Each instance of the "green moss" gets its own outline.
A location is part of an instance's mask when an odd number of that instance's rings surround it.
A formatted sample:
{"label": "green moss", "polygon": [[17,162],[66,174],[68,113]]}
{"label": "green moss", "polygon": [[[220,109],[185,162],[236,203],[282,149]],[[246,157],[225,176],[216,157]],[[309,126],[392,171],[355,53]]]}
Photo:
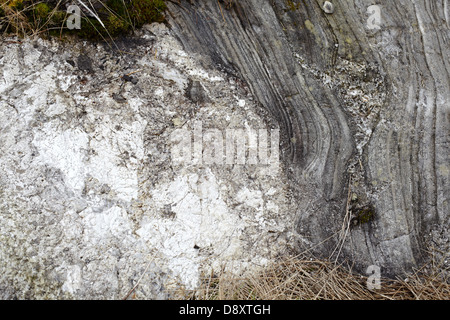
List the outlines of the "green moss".
{"label": "green moss", "polygon": [[375,215],[375,210],[373,206],[371,204],[360,209],[356,212],[356,215],[355,220],[356,224],[365,224],[373,220]]}
{"label": "green moss", "polygon": [[20,0],[13,0],[9,2],[8,5],[11,9],[16,9],[14,10],[20,11],[24,10],[24,1]]}
{"label": "green moss", "polygon": [[129,33],[132,29],[142,27],[144,23],[160,22],[164,21],[164,12],[166,8],[166,3],[162,0],[132,0],[128,1],[118,0],[108,0],[106,3],[107,10],[105,7],[97,12],[98,15],[105,27],[102,26],[97,19],[91,18],[82,18],[81,25],[81,29],[72,32],[83,38],[94,40],[107,39],[110,37],[116,37],[120,35]]}
{"label": "green moss", "polygon": [[105,36],[107,36],[105,31],[102,26],[97,19],[93,18],[82,17],[81,20],[81,29],[68,31],[68,33],[75,34],[80,37],[86,39],[92,40],[96,40],[100,39]]}
{"label": "green moss", "polygon": [[52,24],[55,24],[61,26],[66,20],[67,13],[64,11],[56,11],[52,14],[51,19]]}
{"label": "green moss", "polygon": [[290,11],[295,11],[299,9],[301,5],[301,2],[297,3],[291,0],[287,0],[286,2],[287,10]]}
{"label": "green moss", "polygon": [[122,0],[108,0],[106,3],[106,5],[114,14],[119,16],[122,17],[127,17],[129,14],[128,10],[129,8],[129,4],[128,6],[124,5],[124,1]]}
{"label": "green moss", "polygon": [[15,10],[25,10],[22,12],[27,18],[32,30],[39,30],[43,27],[47,29],[49,34],[54,35],[64,33],[78,36],[85,39],[94,40],[110,39],[122,35],[127,34],[135,28],[138,28],[147,23],[158,22],[163,22],[166,5],[164,0],[109,0],[104,2],[105,7],[100,8],[95,13],[102,22],[100,23],[96,18],[88,17],[82,15],[81,22],[81,29],[77,29],[69,30],[66,26],[66,21],[69,16],[64,8],[60,8],[52,6],[53,1],[39,1],[35,0],[27,1],[27,5],[25,9],[22,0],[13,0],[7,5]]}
{"label": "green moss", "polygon": [[114,15],[110,15],[108,18],[108,22],[107,24],[110,34],[116,35],[118,34],[127,32],[129,29],[130,25],[126,20]]}
{"label": "green moss", "polygon": [[164,19],[163,13],[166,8],[166,3],[162,0],[131,0],[131,11],[133,22],[135,23],[136,27],[140,27],[144,24],[150,22],[162,22]]}
{"label": "green moss", "polygon": [[37,17],[41,19],[45,19],[47,18],[49,13],[51,10],[49,6],[47,4],[43,3],[39,3],[34,7],[34,11]]}
{"label": "green moss", "polygon": [[66,32],[68,33],[76,35],[83,39],[94,40],[108,39],[110,37],[115,37],[121,34],[127,33],[130,29],[130,25],[125,21],[116,16],[110,15],[112,16],[108,16],[107,20],[101,20],[106,28],[103,27],[97,19],[93,18],[81,17],[81,29],[68,31]]}

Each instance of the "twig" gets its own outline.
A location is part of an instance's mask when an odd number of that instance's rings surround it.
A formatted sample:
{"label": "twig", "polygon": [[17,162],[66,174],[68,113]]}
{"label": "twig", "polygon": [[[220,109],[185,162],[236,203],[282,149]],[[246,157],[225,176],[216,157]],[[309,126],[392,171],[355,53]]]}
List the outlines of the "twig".
{"label": "twig", "polygon": [[221,6],[218,0],[217,1],[223,20],[224,20],[225,23],[227,21],[225,20]]}
{"label": "twig", "polygon": [[[339,241],[341,241],[340,247],[336,257],[335,262],[336,263],[340,254],[346,238],[348,231],[350,228],[350,224],[351,220],[350,218],[349,207],[351,196],[351,185],[352,181],[350,176],[349,182],[348,193],[346,207],[346,211],[344,219],[340,237],[339,236]],[[337,246],[333,251],[330,257],[333,255],[337,248]]]}
{"label": "twig", "polygon": [[125,75],[128,76],[129,76],[135,73],[142,71],[142,69],[138,69],[140,70],[136,70]]}
{"label": "twig", "polygon": [[106,29],[105,25],[103,23],[99,17],[86,5],[80,0],[77,1],[94,16],[99,22],[102,26],[102,27]]}
{"label": "twig", "polygon": [[128,298],[133,292],[136,289],[143,277],[146,273],[150,265],[153,261],[153,259],[150,261],[149,261],[144,271],[141,275],[137,282],[136,283],[133,287],[128,293],[122,300],[127,300]]}

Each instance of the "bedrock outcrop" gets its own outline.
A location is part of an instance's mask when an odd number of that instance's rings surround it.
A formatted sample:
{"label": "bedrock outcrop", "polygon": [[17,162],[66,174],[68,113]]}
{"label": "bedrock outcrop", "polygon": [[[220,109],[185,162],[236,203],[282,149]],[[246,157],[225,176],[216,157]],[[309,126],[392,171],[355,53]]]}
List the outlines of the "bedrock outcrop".
{"label": "bedrock outcrop", "polygon": [[278,257],[307,251],[318,257],[347,262],[363,274],[369,265],[379,265],[383,276],[396,276],[412,270],[430,259],[429,250],[448,268],[449,244],[450,15],[448,1],[384,1],[377,4],[367,0],[326,1],[239,0],[183,1],[168,1],[167,22],[148,25],[134,35],[107,43],[54,39],[2,37],[0,57],[0,297],[4,299],[49,298],[118,299],[124,297],[162,299],[173,297],[176,288],[196,289],[203,274],[225,270],[240,274],[256,272]]}
{"label": "bedrock outcrop", "polygon": [[170,23],[187,51],[202,54],[205,65],[216,64],[235,73],[246,82],[257,99],[279,124],[283,138],[283,159],[297,197],[296,231],[302,236],[298,245],[302,248],[314,248],[321,256],[349,258],[361,271],[368,264],[380,265],[386,274],[394,275],[418,266],[427,256],[426,249],[437,245],[448,258],[449,214],[450,45],[450,10],[447,1],[382,1],[378,4],[366,0],[326,1],[243,0],[239,1],[171,1],[170,6]]}

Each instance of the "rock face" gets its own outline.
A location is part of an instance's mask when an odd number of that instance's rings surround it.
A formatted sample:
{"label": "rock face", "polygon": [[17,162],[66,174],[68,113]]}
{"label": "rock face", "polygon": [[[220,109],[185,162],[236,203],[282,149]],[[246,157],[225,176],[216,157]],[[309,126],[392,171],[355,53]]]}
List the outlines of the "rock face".
{"label": "rock face", "polygon": [[[131,297],[161,299],[173,296],[172,290],[180,285],[190,290],[198,285],[202,272],[219,271],[224,267],[235,272],[249,272],[265,265],[276,256],[285,252],[292,241],[292,222],[295,217],[282,164],[277,160],[279,139],[276,123],[264,114],[250,92],[240,80],[215,69],[201,67],[195,58],[189,56],[164,24],[155,24],[143,29],[135,38],[115,41],[122,55],[105,44],[62,43],[57,40],[27,39],[20,44],[7,38],[0,46],[1,97],[0,120],[0,299],[29,298],[121,299],[137,286]],[[240,164],[239,144],[227,136],[249,137],[252,131],[267,141],[254,150],[268,155],[267,163]],[[218,140],[224,145],[221,155]]]}
{"label": "rock face", "polygon": [[437,245],[448,258],[449,211],[450,45],[450,8],[447,2],[427,0],[384,2],[378,6],[367,0],[329,1],[332,6],[324,1],[241,0],[231,1],[172,2],[170,6],[170,23],[188,52],[201,53],[205,58],[204,65],[217,64],[244,79],[258,100],[281,125],[283,140],[283,159],[288,169],[297,204],[296,230],[301,237],[298,246],[315,249],[320,255],[350,259],[360,271],[372,264],[380,266],[384,275],[395,275],[420,264],[426,256],[424,249]]}
{"label": "rock face", "polygon": [[425,249],[436,246],[445,262],[449,254],[449,230],[450,14],[447,1],[394,1],[377,5],[367,0],[329,1],[240,0],[236,1],[183,1],[168,1],[167,23],[147,26],[133,37],[110,44],[6,39],[0,45],[0,245],[0,298],[82,298],[115,299],[127,296],[131,288],[135,298],[167,298],[177,285],[195,289],[202,273],[224,267],[237,273],[253,272],[278,255],[307,250],[322,257],[350,262],[363,273],[369,265],[379,265],[383,276],[393,276],[420,265],[427,257]]}

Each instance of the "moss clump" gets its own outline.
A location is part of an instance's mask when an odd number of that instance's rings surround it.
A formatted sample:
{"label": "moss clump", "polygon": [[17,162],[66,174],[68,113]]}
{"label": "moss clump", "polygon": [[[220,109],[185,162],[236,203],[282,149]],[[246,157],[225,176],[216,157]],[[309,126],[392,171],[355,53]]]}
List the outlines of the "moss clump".
{"label": "moss clump", "polygon": [[295,2],[291,0],[287,0],[286,3],[287,8],[286,11],[290,11],[292,12],[298,10],[300,8],[301,4],[300,2],[298,3]]}
{"label": "moss clump", "polygon": [[81,29],[77,30],[72,30],[66,31],[66,33],[73,34],[79,36],[80,38],[92,40],[96,40],[100,39],[105,36],[107,36],[104,31],[102,26],[97,19],[88,17],[82,17],[81,20]]}
{"label": "moss clump", "polygon": [[127,32],[130,26],[128,22],[125,20],[118,17],[114,15],[110,15],[108,18],[108,24],[110,32],[111,33],[115,35],[116,34]]}
{"label": "moss clump", "polygon": [[108,0],[103,8],[99,9],[96,13],[104,25],[104,28],[97,19],[89,17],[83,17],[81,21],[81,29],[71,32],[83,38],[94,40],[105,39],[129,33],[134,28],[142,27],[145,23],[160,22],[164,21],[164,12],[166,8],[166,3],[162,0],[131,0],[127,1],[119,0]]}
{"label": "moss clump", "polygon": [[354,225],[365,224],[373,220],[375,216],[375,209],[372,205],[368,205],[356,211],[355,217],[354,217],[353,221]]}
{"label": "moss clump", "polygon": [[108,0],[106,3],[106,5],[115,15],[126,18],[129,14],[128,10],[129,10],[130,5],[129,4],[130,0],[126,1],[125,6],[123,0]]}
{"label": "moss clump", "polygon": [[164,19],[163,13],[166,8],[166,3],[162,0],[131,0],[131,8],[132,18],[136,26],[136,27],[140,27],[144,24],[150,22],[148,21],[154,22],[154,21],[158,22],[162,22]]}
{"label": "moss clump", "polygon": [[93,40],[104,39],[111,37],[116,37],[129,32],[134,28],[138,28],[147,23],[164,21],[164,12],[166,8],[166,3],[162,0],[131,0],[127,1],[119,0],[108,0],[105,4],[106,8],[102,8],[97,13],[102,22],[105,27],[103,27],[97,19],[84,17],[81,22],[81,29],[74,32],[81,37]]}
{"label": "moss clump", "polygon": [[[13,0],[9,2],[8,5],[11,9],[14,9],[20,11],[24,9],[24,1],[22,0]],[[3,1],[1,2],[5,2],[7,1]]]}
{"label": "moss clump", "polygon": [[55,11],[51,16],[51,20],[52,24],[58,25],[61,26],[65,21],[67,14],[66,12],[62,11]]}
{"label": "moss clump", "polygon": [[34,8],[35,15],[39,18],[41,19],[45,19],[48,17],[49,13],[51,10],[49,6],[47,4],[43,3],[38,3]]}

